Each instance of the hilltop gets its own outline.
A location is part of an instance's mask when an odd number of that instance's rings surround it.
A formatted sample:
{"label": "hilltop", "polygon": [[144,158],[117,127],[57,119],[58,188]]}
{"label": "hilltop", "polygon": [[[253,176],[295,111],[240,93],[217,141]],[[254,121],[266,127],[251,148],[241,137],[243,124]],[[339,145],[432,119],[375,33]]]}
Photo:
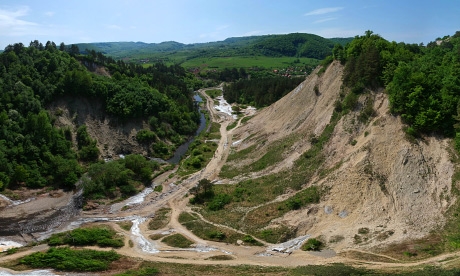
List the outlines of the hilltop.
{"label": "hilltop", "polygon": [[252,57],[256,56],[310,58],[320,60],[326,57],[337,43],[343,45],[351,41],[353,38],[335,38],[327,39],[313,34],[295,33],[283,35],[271,35],[240,37],[236,37],[228,38],[222,41],[202,43],[185,44],[173,41],[157,43],[127,42],[81,43],[77,45],[81,51],[92,50],[103,53],[118,59],[128,59],[135,62],[143,62],[155,60],[180,64],[192,60],[201,58],[232,57]]}

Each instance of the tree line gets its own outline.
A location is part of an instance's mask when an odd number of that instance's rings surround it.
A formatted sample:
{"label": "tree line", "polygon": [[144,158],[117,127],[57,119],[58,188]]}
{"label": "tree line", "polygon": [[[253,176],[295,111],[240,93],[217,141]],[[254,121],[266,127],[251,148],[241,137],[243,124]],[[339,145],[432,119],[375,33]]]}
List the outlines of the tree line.
{"label": "tree line", "polygon": [[368,30],[363,36],[358,36],[351,42],[344,47],[336,45],[333,50],[333,58],[345,64],[343,80],[345,85],[350,88],[351,93],[358,94],[370,89],[381,87],[385,87],[390,99],[391,112],[400,115],[404,122],[408,124],[407,133],[416,136],[423,133],[437,133],[456,138],[457,148],[460,149],[459,113],[460,109],[460,32],[440,38],[427,44],[410,44],[390,42]]}
{"label": "tree line", "polygon": [[257,107],[262,107],[267,106],[275,102],[298,86],[301,82],[306,79],[299,77],[290,78],[277,76],[276,77],[256,79],[241,79],[224,87],[223,93],[225,98],[229,103],[248,104]]}

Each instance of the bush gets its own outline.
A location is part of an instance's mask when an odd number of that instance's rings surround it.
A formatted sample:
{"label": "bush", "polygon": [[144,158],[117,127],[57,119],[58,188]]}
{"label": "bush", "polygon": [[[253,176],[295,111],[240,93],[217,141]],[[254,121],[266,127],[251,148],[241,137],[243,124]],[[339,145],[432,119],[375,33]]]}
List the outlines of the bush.
{"label": "bush", "polygon": [[302,246],[302,250],[307,251],[318,251],[323,247],[323,243],[319,240],[315,238],[309,238]]}
{"label": "bush", "polygon": [[177,233],[166,237],[161,241],[172,247],[185,248],[186,248],[190,247],[193,243],[193,242],[182,235]]}
{"label": "bush", "polygon": [[291,199],[286,202],[287,207],[291,210],[296,210],[300,209],[300,208],[302,205],[302,201],[298,198],[293,198],[295,199]]}
{"label": "bush", "polygon": [[136,138],[139,142],[143,143],[147,143],[155,141],[156,136],[155,133],[147,129],[142,129],[136,134]]}
{"label": "bush", "polygon": [[214,239],[223,240],[225,237],[225,233],[224,233],[220,231],[210,231],[207,235],[210,239]]}
{"label": "bush", "polygon": [[212,211],[215,211],[220,210],[227,204],[231,202],[231,196],[227,194],[217,194],[208,205],[208,209]]}
{"label": "bush", "polygon": [[122,247],[124,244],[123,240],[116,238],[116,233],[114,230],[103,227],[94,227],[90,228],[81,228],[75,229],[71,231],[55,234],[52,235],[48,240],[48,245],[52,246],[65,245],[65,244],[70,245],[78,246],[97,245],[104,247]]}

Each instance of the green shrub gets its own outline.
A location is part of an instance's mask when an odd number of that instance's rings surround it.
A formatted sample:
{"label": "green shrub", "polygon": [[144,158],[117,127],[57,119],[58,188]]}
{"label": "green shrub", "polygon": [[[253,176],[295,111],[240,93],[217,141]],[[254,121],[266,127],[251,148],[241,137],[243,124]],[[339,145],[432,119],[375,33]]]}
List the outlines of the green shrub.
{"label": "green shrub", "polygon": [[319,240],[315,238],[309,238],[302,246],[302,250],[307,251],[318,251],[323,247],[323,243]]}
{"label": "green shrub", "polygon": [[142,129],[136,134],[136,139],[140,142],[142,143],[146,143],[155,141],[156,137],[155,133],[147,129]]}
{"label": "green shrub", "polygon": [[90,228],[81,228],[75,229],[71,231],[61,233],[53,234],[48,240],[48,245],[52,246],[65,245],[65,244],[70,245],[78,246],[97,245],[104,247],[121,247],[125,244],[120,238],[116,237],[116,232],[113,230],[106,227],[94,227]]}
{"label": "green shrub", "polygon": [[209,210],[214,211],[220,210],[227,204],[231,202],[231,196],[227,194],[218,194],[214,196],[211,202],[209,202],[208,207]]}
{"label": "green shrub", "polygon": [[117,274],[114,275],[116,276],[151,276],[156,275],[159,273],[158,269],[150,267],[145,267],[147,268],[143,268],[134,270],[128,270],[123,273]]}
{"label": "green shrub", "polygon": [[186,248],[190,247],[193,243],[193,242],[182,235],[177,233],[166,237],[162,239],[162,243],[163,242],[172,247],[185,248]]}
{"label": "green shrub", "polygon": [[213,231],[215,230],[208,232],[207,235],[210,239],[214,239],[223,240],[225,238],[225,234],[223,232],[219,231]]}
{"label": "green shrub", "polygon": [[84,249],[86,250],[74,250],[67,247],[63,247],[59,248],[50,248],[46,253],[40,252],[36,252],[21,259],[19,263],[27,265],[33,268],[51,268],[63,271],[76,271],[83,272],[107,270],[110,263],[120,258],[120,255],[113,251],[107,251],[109,252]]}

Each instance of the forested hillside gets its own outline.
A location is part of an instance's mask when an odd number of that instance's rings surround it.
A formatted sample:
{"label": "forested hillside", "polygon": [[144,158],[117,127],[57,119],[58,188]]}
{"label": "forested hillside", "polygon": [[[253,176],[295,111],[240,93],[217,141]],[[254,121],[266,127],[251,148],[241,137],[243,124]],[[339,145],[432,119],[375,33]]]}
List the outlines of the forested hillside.
{"label": "forested hillside", "polygon": [[223,92],[225,98],[229,103],[248,104],[257,107],[262,107],[267,106],[275,102],[298,86],[298,85],[306,79],[299,77],[294,78],[279,77],[256,79],[247,80],[243,79],[225,86]]}
{"label": "forested hillside", "polygon": [[[181,144],[187,137],[195,132],[199,122],[199,115],[192,98],[193,91],[201,83],[179,66],[167,66],[160,64],[147,68],[114,60],[94,51],[85,56],[79,55],[78,47],[61,44],[59,48],[52,42],[47,42],[45,46],[35,40],[27,47],[20,43],[7,46],[0,57],[0,190],[24,185],[33,188],[48,186],[72,188],[84,170],[80,164],[98,160],[99,151],[96,146],[96,140],[89,136],[84,125],[79,126],[76,134],[68,128],[61,129],[54,127],[55,114],[50,114],[45,108],[53,101],[63,96],[84,97],[102,103],[107,114],[122,121],[140,117],[148,122],[149,128],[139,132],[137,140],[150,145],[152,155],[161,156],[168,156],[173,148]],[[90,71],[98,67],[106,67],[112,77],[99,75]],[[76,140],[72,139],[75,134]]]}
{"label": "forested hillside", "polygon": [[[453,136],[458,125],[458,109],[460,101],[460,32],[456,32],[453,36],[446,36],[442,39],[431,42],[427,46],[421,45],[390,42],[368,30],[365,35],[357,37],[344,47],[336,46],[333,50],[333,57],[345,64],[344,79],[344,84],[351,88],[352,93],[350,98],[355,98],[369,88],[385,87],[389,95],[392,112],[399,115],[409,126],[406,130],[408,134],[416,136],[422,133],[438,133]],[[457,133],[457,146],[460,150],[460,134]]]}
{"label": "forested hillside", "polygon": [[295,33],[283,35],[272,35],[241,37],[228,38],[223,41],[205,43],[185,44],[171,41],[159,43],[125,42],[85,43],[76,45],[82,50],[88,49],[104,53],[118,59],[123,58],[135,58],[140,56],[147,57],[155,57],[159,59],[180,59],[184,61],[188,59],[212,57],[245,56],[261,56],[278,57],[282,56],[295,57],[306,57],[318,59],[322,59],[328,55],[336,43],[343,45],[352,40],[352,38],[337,38],[327,39],[313,34]]}

